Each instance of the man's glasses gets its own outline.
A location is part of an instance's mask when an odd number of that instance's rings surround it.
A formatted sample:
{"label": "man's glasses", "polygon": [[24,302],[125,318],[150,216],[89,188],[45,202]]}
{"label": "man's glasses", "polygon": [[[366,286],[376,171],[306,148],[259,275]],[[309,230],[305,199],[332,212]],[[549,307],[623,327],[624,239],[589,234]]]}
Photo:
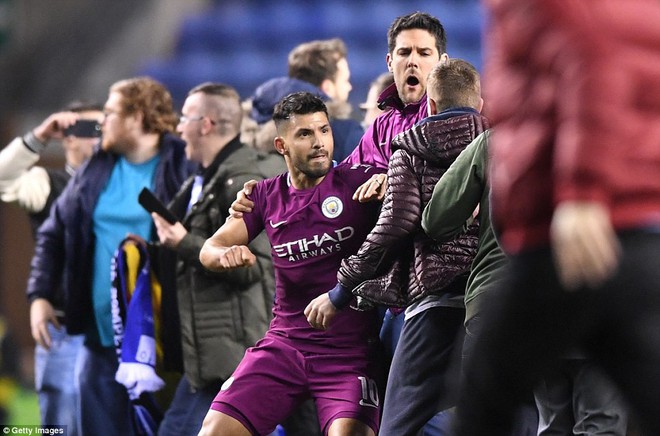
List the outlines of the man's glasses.
{"label": "man's glasses", "polygon": [[103,118],[105,119],[112,115],[122,116],[121,115],[121,111],[112,110],[112,109],[105,108],[103,111]]}
{"label": "man's glasses", "polygon": [[[199,121],[203,120],[206,117],[204,116],[193,116],[189,117],[187,116],[180,116],[179,118],[179,122],[181,123],[185,123]],[[212,123],[214,122],[211,119]]]}
{"label": "man's glasses", "polygon": [[224,119],[214,120],[207,116],[201,116],[203,115],[195,116],[185,116],[183,115],[179,117],[179,123],[184,123],[200,121],[206,118],[210,121],[212,125],[215,125],[223,123],[229,123],[232,121],[228,119]]}

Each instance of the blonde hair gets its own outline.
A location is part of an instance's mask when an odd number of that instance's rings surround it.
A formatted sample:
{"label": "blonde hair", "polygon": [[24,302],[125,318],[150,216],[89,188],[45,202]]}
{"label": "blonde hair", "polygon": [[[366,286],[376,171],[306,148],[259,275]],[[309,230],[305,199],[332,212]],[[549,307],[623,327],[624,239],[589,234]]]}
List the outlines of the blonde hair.
{"label": "blonde hair", "polygon": [[438,112],[451,107],[467,107],[478,109],[481,101],[481,95],[480,76],[475,67],[468,62],[462,59],[452,58],[437,64],[432,70],[429,75],[427,83],[427,91],[429,98],[433,98],[436,102]]}

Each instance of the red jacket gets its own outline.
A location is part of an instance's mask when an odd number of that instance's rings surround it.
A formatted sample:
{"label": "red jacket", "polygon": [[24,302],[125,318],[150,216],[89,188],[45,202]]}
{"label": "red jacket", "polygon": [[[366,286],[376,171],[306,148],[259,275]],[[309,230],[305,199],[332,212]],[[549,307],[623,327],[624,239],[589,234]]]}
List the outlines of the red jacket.
{"label": "red jacket", "polygon": [[554,208],[560,201],[573,200],[599,201],[608,206],[615,229],[635,228],[660,224],[660,25],[660,3],[655,0],[585,0],[570,2],[563,0],[484,0],[491,15],[491,25],[486,41],[485,99],[492,106],[489,115],[495,126],[492,143],[493,157],[492,178],[493,218],[504,248],[509,254],[548,244],[548,232]]}

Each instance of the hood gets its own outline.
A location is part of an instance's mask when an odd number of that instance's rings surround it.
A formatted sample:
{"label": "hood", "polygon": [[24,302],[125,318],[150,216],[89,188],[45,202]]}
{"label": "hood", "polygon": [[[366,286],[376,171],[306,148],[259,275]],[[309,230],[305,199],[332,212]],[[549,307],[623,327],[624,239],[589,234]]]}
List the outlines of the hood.
{"label": "hood", "polygon": [[489,128],[488,120],[477,112],[472,110],[453,110],[448,118],[444,113],[424,119],[410,129],[396,136],[392,141],[392,151],[402,149],[408,152],[436,165],[450,165],[467,145],[481,133]]}

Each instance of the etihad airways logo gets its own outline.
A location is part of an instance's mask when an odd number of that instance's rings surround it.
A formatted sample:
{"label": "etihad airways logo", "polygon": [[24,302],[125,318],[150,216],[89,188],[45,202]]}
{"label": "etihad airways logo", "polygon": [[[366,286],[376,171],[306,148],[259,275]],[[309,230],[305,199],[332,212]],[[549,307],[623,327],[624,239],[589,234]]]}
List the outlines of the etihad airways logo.
{"label": "etihad airways logo", "polygon": [[274,246],[273,249],[278,257],[283,258],[288,257],[288,260],[293,262],[313,257],[321,256],[341,250],[341,242],[351,238],[354,234],[354,227],[347,226],[329,233],[317,234],[309,238],[304,238]]}

